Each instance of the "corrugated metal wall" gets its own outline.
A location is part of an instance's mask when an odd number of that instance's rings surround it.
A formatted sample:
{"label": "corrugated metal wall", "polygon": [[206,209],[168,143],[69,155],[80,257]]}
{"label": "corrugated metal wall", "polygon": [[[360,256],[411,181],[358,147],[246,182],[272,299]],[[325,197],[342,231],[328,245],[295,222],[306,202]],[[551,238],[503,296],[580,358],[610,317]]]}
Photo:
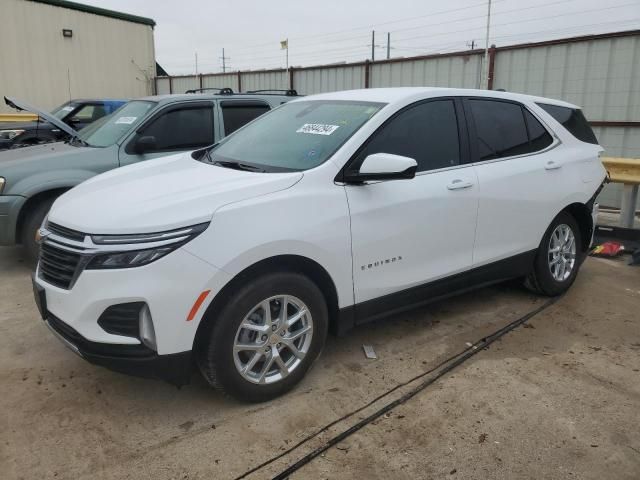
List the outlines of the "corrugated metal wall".
{"label": "corrugated metal wall", "polygon": [[293,86],[301,93],[308,94],[319,93],[342,90],[359,89],[364,87],[365,73],[365,69],[364,65],[357,65],[355,66],[326,67],[316,69],[294,70],[293,77]]}
{"label": "corrugated metal wall", "polygon": [[171,93],[171,80],[167,77],[158,77],[156,80],[156,86],[157,92],[156,92],[158,95],[169,94]]}
{"label": "corrugated metal wall", "polygon": [[186,76],[174,77],[172,80],[172,85],[173,93],[185,93],[186,90],[200,88],[199,77],[195,76]]}
{"label": "corrugated metal wall", "polygon": [[283,70],[280,71],[252,72],[243,73],[241,78],[242,88],[243,91],[248,91],[264,89],[289,89],[289,80],[287,72]]}
{"label": "corrugated metal wall", "polygon": [[481,74],[480,70],[482,56],[478,54],[454,56],[416,60],[408,60],[391,63],[371,64],[371,78],[370,87],[426,86],[425,85],[441,87],[472,88],[478,88]]}
{"label": "corrugated metal wall", "polygon": [[[2,0],[1,5],[3,22],[0,31],[0,95],[14,96],[46,109],[52,109],[71,98],[92,97],[132,98],[152,94],[155,71],[155,60],[153,30],[151,26],[55,6],[21,0]],[[62,34],[62,29],[72,29],[73,38],[65,38]],[[13,112],[1,102],[0,112]]]}
{"label": "corrugated metal wall", "polygon": [[202,78],[203,88],[231,88],[235,91],[239,91],[238,79],[238,75],[235,73],[228,74],[219,75],[211,76],[203,76]]}

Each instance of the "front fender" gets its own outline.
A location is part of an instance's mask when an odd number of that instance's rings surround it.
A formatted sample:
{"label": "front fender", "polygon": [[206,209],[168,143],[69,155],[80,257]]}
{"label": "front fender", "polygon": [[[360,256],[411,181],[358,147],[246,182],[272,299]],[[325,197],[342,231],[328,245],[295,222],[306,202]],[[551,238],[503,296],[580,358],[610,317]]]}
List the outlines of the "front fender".
{"label": "front fender", "polygon": [[85,170],[63,170],[61,171],[43,171],[26,177],[14,184],[9,186],[9,190],[5,194],[12,195],[18,195],[29,198],[46,191],[63,188],[68,189],[73,187],[96,175],[96,172]]}

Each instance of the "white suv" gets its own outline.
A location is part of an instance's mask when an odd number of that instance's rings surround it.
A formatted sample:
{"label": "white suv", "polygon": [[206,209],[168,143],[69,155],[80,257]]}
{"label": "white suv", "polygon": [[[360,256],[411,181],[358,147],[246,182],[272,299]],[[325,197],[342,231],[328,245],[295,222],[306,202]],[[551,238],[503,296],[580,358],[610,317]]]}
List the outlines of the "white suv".
{"label": "white suv", "polygon": [[519,276],[544,296],[561,294],[572,284],[591,242],[595,198],[607,174],[598,158],[602,150],[578,107],[556,100],[492,91],[426,88],[397,88],[336,92],[294,100],[257,119],[211,148],[133,165],[100,175],[67,192],[55,202],[41,230],[41,256],[34,280],[35,296],[46,323],[66,344],[89,361],[120,371],[163,378],[179,385],[187,382],[194,362],[209,383],[238,398],[259,402],[281,394],[300,381],[322,350],[329,329],[339,333],[361,323],[481,285]]}

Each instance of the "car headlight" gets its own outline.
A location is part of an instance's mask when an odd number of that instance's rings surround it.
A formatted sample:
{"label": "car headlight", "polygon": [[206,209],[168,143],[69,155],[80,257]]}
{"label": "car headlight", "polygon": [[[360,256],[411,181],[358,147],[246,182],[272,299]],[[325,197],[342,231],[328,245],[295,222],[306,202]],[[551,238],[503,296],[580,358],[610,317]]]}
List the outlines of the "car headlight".
{"label": "car headlight", "polygon": [[26,130],[23,129],[9,129],[5,130],[0,130],[0,139],[10,140],[17,136],[21,134]]}
{"label": "car headlight", "polygon": [[3,192],[6,181],[4,177],[0,177],[0,195]]}
{"label": "car headlight", "polygon": [[191,240],[208,228],[209,222],[197,225],[164,232],[128,235],[92,235],[92,241],[97,245],[109,245],[110,251],[96,254],[87,265],[86,269],[115,269],[139,267],[153,262],[163,257]]}

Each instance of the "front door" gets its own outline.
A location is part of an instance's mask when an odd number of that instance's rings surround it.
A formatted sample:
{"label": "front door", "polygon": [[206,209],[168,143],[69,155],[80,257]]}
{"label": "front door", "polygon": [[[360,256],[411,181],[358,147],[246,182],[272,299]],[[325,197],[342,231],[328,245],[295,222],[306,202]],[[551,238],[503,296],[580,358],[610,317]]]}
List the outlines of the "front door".
{"label": "front door", "polygon": [[357,169],[367,155],[384,152],[414,158],[419,165],[414,179],[377,182],[345,186],[351,217],[354,291],[357,317],[362,317],[367,304],[377,303],[373,311],[401,308],[407,291],[420,295],[420,286],[469,269],[474,261],[472,256],[478,204],[478,185],[474,167],[464,163],[467,154],[464,125],[461,104],[450,98],[420,102],[405,108],[385,123],[369,140],[348,168]]}
{"label": "front door", "polygon": [[[214,119],[214,103],[209,101],[188,102],[168,107],[158,113],[135,131],[122,145],[119,155],[120,165],[122,166],[140,161],[147,160],[185,151],[189,151],[215,144]],[[135,147],[136,142],[140,137],[150,136],[155,139],[155,146],[144,153],[137,153]]]}

